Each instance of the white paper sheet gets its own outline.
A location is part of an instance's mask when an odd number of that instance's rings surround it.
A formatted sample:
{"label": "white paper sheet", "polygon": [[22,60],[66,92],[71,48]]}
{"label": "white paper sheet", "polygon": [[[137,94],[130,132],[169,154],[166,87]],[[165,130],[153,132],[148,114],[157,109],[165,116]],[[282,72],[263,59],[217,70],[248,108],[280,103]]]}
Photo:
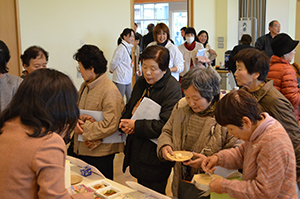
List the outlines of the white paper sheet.
{"label": "white paper sheet", "polygon": [[204,49],[199,49],[197,52],[197,56],[201,56],[201,57],[205,56],[206,48],[202,48]]}
{"label": "white paper sheet", "polygon": [[155,191],[141,185],[135,182],[131,181],[126,181],[126,184],[131,188],[135,190],[139,191],[143,193],[148,194],[158,199],[169,199],[171,198],[167,196],[159,193]]}
{"label": "white paper sheet", "polygon": [[68,160],[73,164],[82,168],[83,167],[87,166],[87,165],[91,167],[92,171],[93,172],[99,175],[101,179],[102,178],[104,179],[105,177],[97,168],[77,158],[70,156],[67,155],[66,158]]}
{"label": "white paper sheet", "polygon": [[237,87],[234,77],[234,74],[231,72],[228,73],[228,78],[231,89],[232,90],[236,87]]}
{"label": "white paper sheet", "polygon": [[[115,133],[108,137],[104,138],[102,143],[121,143],[125,142],[126,138],[126,134],[123,133],[118,130]],[[88,115],[94,118],[96,122],[97,121],[100,121],[104,119],[102,111],[96,111],[84,110],[80,109],[80,115]],[[82,135],[78,135],[78,141],[84,142],[83,141]]]}
{"label": "white paper sheet", "polygon": [[[144,119],[149,120],[160,120],[160,119],[159,115],[161,110],[161,106],[149,98],[145,97],[144,97],[131,119],[134,120],[140,120]],[[156,144],[157,144],[157,139],[149,139]]]}

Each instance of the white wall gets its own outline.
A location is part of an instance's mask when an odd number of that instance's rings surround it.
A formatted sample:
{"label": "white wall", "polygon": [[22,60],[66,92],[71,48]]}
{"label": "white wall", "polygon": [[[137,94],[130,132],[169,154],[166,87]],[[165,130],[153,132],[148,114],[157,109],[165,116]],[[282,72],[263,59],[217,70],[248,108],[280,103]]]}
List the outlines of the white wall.
{"label": "white wall", "polygon": [[[43,1],[39,0],[21,0],[19,3],[21,38],[22,51],[32,45],[39,45],[46,49],[50,54],[49,67],[61,70],[72,78],[77,88],[79,87],[83,80],[77,77],[77,73],[76,68],[77,62],[72,59],[73,55],[80,46],[80,40],[84,40],[87,44],[94,44],[104,51],[105,56],[109,62],[116,46],[116,41],[122,31],[126,27],[130,27],[130,0],[115,0],[111,1],[103,0],[62,0]],[[198,33],[202,29],[208,30],[209,36],[209,44],[218,52],[217,63],[224,62],[224,52],[237,44],[238,38],[238,0],[194,0],[194,27]],[[266,23],[274,19],[278,19],[282,27],[282,32],[287,32],[293,39],[295,35],[296,6],[297,0],[268,0],[267,4]],[[224,36],[224,49],[217,49],[217,37]]]}
{"label": "white wall", "polygon": [[281,32],[287,33],[288,34],[293,38],[295,38],[296,15],[296,12],[297,0],[267,0],[266,5],[266,10],[267,8],[266,15],[266,33],[268,33],[269,32],[268,27],[269,22],[273,20],[278,20],[281,25]]}
{"label": "white wall", "polygon": [[[226,50],[231,49],[238,44],[238,0],[194,0],[194,25],[198,33],[202,28],[208,31],[210,37],[209,42],[212,48],[215,49],[218,55],[216,62],[217,65],[220,62],[224,63],[224,54]],[[222,48],[218,48],[218,37],[224,37],[224,43],[223,41],[224,47]]]}
{"label": "white wall", "polygon": [[39,45],[49,52],[50,56],[48,67],[58,69],[70,76],[77,88],[78,88],[83,81],[83,78],[77,78],[77,73],[76,69],[77,63],[73,58],[73,54],[80,48],[80,40],[84,40],[85,44],[92,44],[96,45],[103,51],[106,58],[109,62],[111,60],[114,50],[117,46],[117,39],[124,28],[130,27],[130,0],[115,0],[111,1],[103,0],[53,0],[49,1],[33,0],[21,0],[19,3],[20,21],[21,37],[22,52],[31,45]]}
{"label": "white wall", "polygon": [[227,5],[228,3],[227,19],[228,23],[227,24],[227,37],[228,35],[227,44],[227,50],[231,50],[236,45],[238,45],[239,38],[238,37],[238,30],[239,12],[239,1],[237,0],[228,0]]}
{"label": "white wall", "polygon": [[208,32],[209,36],[209,43],[213,49],[214,47],[215,49],[215,41],[216,33],[215,29],[216,27],[215,23],[216,19],[216,15],[215,0],[194,0],[194,11],[193,9],[194,15],[194,27],[197,33],[198,34],[201,30],[205,30]]}

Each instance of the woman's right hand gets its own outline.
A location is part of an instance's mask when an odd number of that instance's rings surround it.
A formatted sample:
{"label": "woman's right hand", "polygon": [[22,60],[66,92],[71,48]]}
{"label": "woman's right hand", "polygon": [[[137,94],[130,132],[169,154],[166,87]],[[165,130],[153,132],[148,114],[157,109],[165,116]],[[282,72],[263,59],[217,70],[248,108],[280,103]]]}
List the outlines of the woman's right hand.
{"label": "woman's right hand", "polygon": [[162,154],[164,159],[168,161],[174,161],[170,159],[167,157],[168,152],[170,155],[173,155],[173,151],[171,147],[172,146],[166,145],[168,146],[164,146],[162,149]]}
{"label": "woman's right hand", "polygon": [[217,166],[218,160],[218,156],[214,155],[213,155],[212,156],[205,158],[202,163],[201,166],[203,170],[204,171],[208,173],[213,173],[216,168],[214,167]]}
{"label": "woman's right hand", "polygon": [[74,129],[74,133],[75,133],[79,135],[83,134],[83,128],[84,122],[80,119],[78,119],[78,121]]}

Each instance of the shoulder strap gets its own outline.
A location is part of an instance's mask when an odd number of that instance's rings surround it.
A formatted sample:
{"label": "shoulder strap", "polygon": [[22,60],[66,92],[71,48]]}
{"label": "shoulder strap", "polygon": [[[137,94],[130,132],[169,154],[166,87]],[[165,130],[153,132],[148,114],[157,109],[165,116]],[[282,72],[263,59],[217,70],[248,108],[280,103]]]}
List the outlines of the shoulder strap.
{"label": "shoulder strap", "polygon": [[127,51],[132,61],[132,57],[128,49],[125,45],[124,43],[121,43],[125,48]]}

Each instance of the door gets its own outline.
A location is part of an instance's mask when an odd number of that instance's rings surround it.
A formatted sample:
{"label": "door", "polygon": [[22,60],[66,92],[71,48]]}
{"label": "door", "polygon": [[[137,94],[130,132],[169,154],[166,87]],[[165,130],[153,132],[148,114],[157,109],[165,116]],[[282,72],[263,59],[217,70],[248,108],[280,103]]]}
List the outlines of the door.
{"label": "door", "polygon": [[0,40],[1,40],[6,43],[10,51],[10,53],[11,57],[9,62],[8,63],[9,73],[15,75],[20,76],[22,67],[21,66],[21,62],[20,57],[21,53],[20,38],[19,17],[18,8],[18,0],[1,0],[0,3]]}

